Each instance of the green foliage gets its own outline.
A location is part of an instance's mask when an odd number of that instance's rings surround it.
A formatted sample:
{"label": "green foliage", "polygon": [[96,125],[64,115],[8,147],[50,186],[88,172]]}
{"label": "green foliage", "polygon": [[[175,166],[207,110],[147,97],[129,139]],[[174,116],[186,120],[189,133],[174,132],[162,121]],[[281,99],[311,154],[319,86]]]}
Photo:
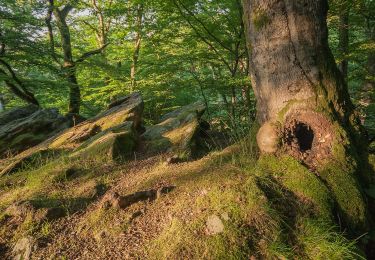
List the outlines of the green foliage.
{"label": "green foliage", "polygon": [[[118,97],[126,95],[134,90],[141,91],[145,100],[145,121],[151,123],[158,121],[161,115],[177,107],[202,99],[208,104],[208,119],[215,119],[232,128],[237,124],[248,125],[254,114],[254,99],[248,77],[247,58],[242,20],[241,7],[237,1],[213,1],[201,0],[179,1],[174,0],[162,1],[130,1],[125,4],[120,1],[101,1],[95,7],[91,1],[71,2],[74,9],[67,18],[70,29],[74,57],[78,57],[88,51],[96,49],[100,46],[100,32],[99,12],[105,23],[105,39],[108,44],[103,53],[95,55],[76,65],[78,80],[83,98],[82,113],[86,116],[93,116],[106,107],[109,102]],[[58,107],[62,113],[67,111],[68,95],[68,86],[59,66],[53,59],[44,19],[47,15],[48,3],[22,1],[22,8],[12,1],[5,1],[8,12],[2,14],[6,21],[0,29],[1,40],[7,47],[6,59],[31,91],[36,93],[36,97],[44,107]],[[137,31],[137,7],[143,6],[140,53],[136,67],[135,88],[131,85],[130,73],[133,62],[135,35]],[[0,84],[0,95],[5,95],[6,107],[18,106],[22,103],[4,86]],[[61,41],[54,18],[52,22],[55,50],[58,58],[62,57]],[[67,2],[55,2],[63,7]],[[230,102],[234,96],[235,102]]]}

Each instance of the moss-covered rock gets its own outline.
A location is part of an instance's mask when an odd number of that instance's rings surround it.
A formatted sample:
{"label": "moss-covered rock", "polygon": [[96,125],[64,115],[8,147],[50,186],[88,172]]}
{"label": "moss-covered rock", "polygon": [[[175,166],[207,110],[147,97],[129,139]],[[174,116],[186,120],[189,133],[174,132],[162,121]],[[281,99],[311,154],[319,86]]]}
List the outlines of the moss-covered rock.
{"label": "moss-covered rock", "polygon": [[[102,157],[103,152],[99,149],[104,149],[105,143],[109,146],[117,147],[122,143],[127,143],[130,139],[132,144],[128,144],[124,147],[116,148],[113,154],[117,158],[117,153],[122,154],[127,152],[122,150],[130,147],[133,149],[135,145],[134,136],[141,128],[141,124],[143,108],[143,101],[140,93],[134,93],[118,101],[115,106],[113,105],[107,110],[93,118],[85,121],[78,125],[61,132],[49,132],[52,126],[67,127],[59,122],[47,124],[46,118],[41,118],[45,121],[36,121],[40,124],[31,125],[28,130],[27,134],[21,136],[17,131],[17,129],[13,130],[15,134],[14,145],[18,147],[31,148],[14,157],[11,158],[5,162],[0,161],[0,175],[8,174],[15,171],[22,164],[35,154],[45,150],[52,151],[56,150],[61,151],[71,152],[79,148],[81,150],[85,149],[85,153],[92,155],[97,147],[99,152],[98,157]],[[123,127],[126,122],[131,123],[133,129],[130,136],[124,133],[116,132]],[[37,138],[38,143],[45,137],[51,137],[37,146],[33,145],[39,144],[33,139]],[[24,121],[22,118],[21,123],[27,125],[28,120]],[[0,145],[3,143],[0,131]],[[27,141],[29,145],[25,147],[22,145]],[[4,146],[0,146],[0,154],[3,147]],[[23,142],[15,142],[20,139]],[[49,134],[44,136],[45,131]],[[68,123],[64,117],[64,122]],[[89,149],[88,144],[92,144]],[[42,114],[47,112],[40,111]]]}
{"label": "moss-covered rock", "polygon": [[112,106],[106,111],[74,127],[69,129],[62,134],[54,138],[52,142],[49,144],[49,148],[63,148],[74,149],[80,146],[84,142],[101,132],[116,126],[120,125],[126,121],[133,122],[135,130],[141,128],[141,124],[143,109],[143,101],[141,95],[138,93],[134,93],[120,100],[122,101],[115,104],[117,106]]}
{"label": "moss-covered rock", "polygon": [[[6,123],[2,125],[0,123],[0,158],[8,155],[9,154],[13,154],[21,152],[46,140],[58,132],[68,127],[68,121],[55,109],[51,109],[35,110],[35,106],[27,106],[29,107],[12,110],[0,116],[0,121]],[[10,119],[11,116],[14,116],[13,120]]]}
{"label": "moss-covered rock", "polygon": [[128,159],[132,157],[138,141],[138,136],[135,130],[132,122],[127,122],[123,124],[106,130],[97,135],[96,135],[85,142],[79,147],[76,150],[70,157],[77,157],[87,159],[93,159],[108,162],[116,162],[122,160]]}
{"label": "moss-covered rock", "polygon": [[14,108],[0,113],[0,126],[6,125],[7,124],[15,120],[16,120],[28,117],[29,116],[36,112],[39,108],[37,106],[33,105],[29,105],[27,106]]}
{"label": "moss-covered rock", "polygon": [[196,103],[186,106],[180,108],[163,116],[162,120],[159,124],[149,127],[142,136],[142,138],[146,151],[152,153],[156,153],[171,152],[179,154],[183,154],[188,157],[193,156],[198,151],[197,147],[201,148],[201,144],[199,141],[199,137],[201,129],[201,117],[205,111],[205,105],[201,102],[196,102]]}

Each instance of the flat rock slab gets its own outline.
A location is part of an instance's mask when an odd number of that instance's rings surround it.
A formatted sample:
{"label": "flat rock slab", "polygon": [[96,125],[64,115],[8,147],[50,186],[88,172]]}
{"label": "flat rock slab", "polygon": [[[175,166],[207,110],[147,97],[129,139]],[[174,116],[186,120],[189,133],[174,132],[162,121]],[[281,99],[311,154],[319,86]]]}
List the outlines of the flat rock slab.
{"label": "flat rock slab", "polygon": [[38,107],[34,105],[29,105],[24,107],[14,108],[9,110],[3,111],[5,112],[0,113],[0,126],[3,126],[15,120],[21,119],[29,116],[39,110],[39,107]]}
{"label": "flat rock slab", "polygon": [[143,109],[144,106],[142,96],[138,93],[134,93],[120,100],[117,106],[111,106],[110,109],[74,127],[69,129],[62,134],[58,136],[51,141],[49,148],[60,148],[75,149],[83,143],[98,134],[106,130],[122,124],[127,121],[133,122],[135,130],[139,128],[141,124]]}
{"label": "flat rock slab", "polygon": [[[62,151],[73,152],[76,156],[78,151],[87,156],[92,155],[92,151],[103,149],[107,152],[109,158],[117,158],[120,152],[123,155],[128,156],[128,152],[133,150],[138,137],[138,129],[141,129],[142,116],[144,105],[142,97],[139,93],[134,93],[130,95],[122,98],[112,104],[108,110],[91,119],[84,121],[76,126],[60,132],[42,143],[29,149],[14,157],[6,161],[0,161],[0,175],[9,174],[19,168],[23,161],[42,151]],[[121,130],[127,122],[131,124],[131,129]],[[125,144],[125,147],[121,147],[121,143]]]}

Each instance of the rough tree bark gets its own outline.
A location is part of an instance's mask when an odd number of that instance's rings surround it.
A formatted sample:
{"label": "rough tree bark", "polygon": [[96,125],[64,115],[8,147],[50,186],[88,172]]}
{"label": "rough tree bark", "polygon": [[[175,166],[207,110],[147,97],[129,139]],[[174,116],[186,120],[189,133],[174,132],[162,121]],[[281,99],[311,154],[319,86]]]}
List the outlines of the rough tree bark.
{"label": "rough tree bark", "polygon": [[[333,193],[347,226],[366,229],[368,222],[366,207],[358,180],[366,177],[358,172],[362,150],[366,150],[366,145],[361,134],[362,128],[348,93],[346,83],[336,64],[328,45],[328,31],[326,21],[328,6],[327,0],[243,0],[244,8],[244,18],[249,49],[251,78],[257,101],[257,118],[261,125],[257,138],[260,150],[264,153],[289,154],[308,167],[319,176]],[[356,197],[356,202],[348,202],[348,197]]]}

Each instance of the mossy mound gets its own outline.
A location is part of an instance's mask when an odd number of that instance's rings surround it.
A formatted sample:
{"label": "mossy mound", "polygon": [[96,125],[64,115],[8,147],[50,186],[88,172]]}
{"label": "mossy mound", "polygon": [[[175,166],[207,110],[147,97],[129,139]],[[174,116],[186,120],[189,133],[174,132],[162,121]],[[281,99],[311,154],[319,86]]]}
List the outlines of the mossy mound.
{"label": "mossy mound", "polygon": [[[14,226],[14,217],[2,215],[0,233],[4,235],[0,243],[10,246],[24,236],[31,236],[41,241],[47,238],[50,244],[32,252],[32,257],[44,259],[52,254],[57,258],[90,258],[187,259],[341,259],[357,259],[363,257],[355,242],[347,239],[344,232],[336,222],[336,197],[321,179],[289,156],[279,158],[272,156],[261,157],[257,163],[249,159],[249,154],[241,153],[244,147],[232,146],[220,152],[214,152],[199,160],[171,166],[160,163],[162,157],[136,162],[118,162],[98,160],[89,160],[79,156],[74,158],[67,156],[54,159],[37,169],[17,173],[0,178],[0,209],[5,209],[18,200],[36,202],[44,208],[60,206],[64,208],[68,215],[42,224],[26,218]],[[123,209],[100,207],[103,187],[124,196],[145,190],[155,190],[167,186],[175,186],[172,191],[153,200],[137,202]],[[125,130],[119,128],[118,131],[110,131],[82,147],[82,152],[94,144],[107,144],[101,139],[108,140]]]}
{"label": "mossy mound", "polygon": [[[219,152],[213,152],[200,159],[172,164],[165,163],[172,152],[186,152],[189,157],[194,149],[201,150],[198,142],[201,131],[201,116],[204,111],[203,104],[196,104],[178,110],[167,115],[160,124],[150,127],[140,139],[134,119],[119,123],[104,130],[96,128],[94,124],[87,124],[83,135],[74,135],[77,141],[71,149],[55,156],[49,149],[39,147],[22,159],[11,175],[0,176],[0,222],[0,248],[6,248],[0,254],[0,258],[11,257],[12,245],[22,238],[31,236],[42,246],[32,252],[32,258],[43,259],[50,257],[73,259],[87,258],[116,259],[300,259],[356,259],[364,257],[360,249],[371,237],[366,235],[361,241],[352,240],[360,235],[366,225],[366,207],[360,186],[355,177],[355,167],[345,167],[341,164],[325,164],[324,168],[313,171],[291,156],[264,155],[259,158],[254,133],[240,143]],[[57,208],[65,213],[60,216],[42,221],[29,215],[19,218],[5,212],[10,205],[26,201],[48,213]],[[134,201],[121,208],[103,207],[103,201],[107,194],[118,194],[120,198],[129,198],[143,191],[156,191],[152,197]],[[141,152],[135,148],[145,148],[147,156],[133,160],[134,152]],[[344,160],[346,154],[341,145],[333,153],[342,155],[340,159]],[[167,193],[158,194],[164,187],[175,187]],[[151,148],[156,149],[156,153],[150,155]],[[48,246],[42,243],[49,240]]]}

